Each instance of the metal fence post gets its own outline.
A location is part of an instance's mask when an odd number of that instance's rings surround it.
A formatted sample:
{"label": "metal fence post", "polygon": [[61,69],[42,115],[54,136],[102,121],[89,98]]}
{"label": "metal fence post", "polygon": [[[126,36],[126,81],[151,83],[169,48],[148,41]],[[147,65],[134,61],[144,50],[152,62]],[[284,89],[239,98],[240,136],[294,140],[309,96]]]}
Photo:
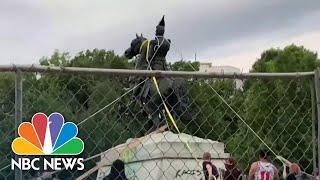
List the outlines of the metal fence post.
{"label": "metal fence post", "polygon": [[317,141],[316,128],[317,124],[316,119],[316,105],[315,90],[315,86],[314,81],[311,81],[310,84],[311,97],[312,111],[312,137],[313,155],[313,159],[312,157],[313,165],[313,175],[317,174]]}
{"label": "metal fence post", "polygon": [[311,95],[312,113],[312,134],[313,156],[313,174],[314,176],[317,172],[316,173],[317,163],[317,144],[316,127],[316,112],[315,101],[316,103],[315,95],[314,82],[311,81],[310,85]]}
{"label": "metal fence post", "polygon": [[[16,71],[15,86],[15,137],[18,137],[18,128],[22,121],[22,72],[19,70]],[[22,180],[22,171],[18,169],[15,169],[15,180]],[[15,158],[17,161],[18,156],[16,154]]]}
{"label": "metal fence post", "polygon": [[317,113],[316,111],[317,117],[316,115],[317,121],[317,130],[318,136],[317,140],[318,139],[317,143],[318,149],[317,153],[318,157],[318,172],[320,175],[320,167],[319,169],[320,161],[319,151],[320,143],[320,125],[319,127],[320,123],[320,69],[318,68],[319,69],[315,70],[314,78],[315,84],[315,89],[316,101]]}

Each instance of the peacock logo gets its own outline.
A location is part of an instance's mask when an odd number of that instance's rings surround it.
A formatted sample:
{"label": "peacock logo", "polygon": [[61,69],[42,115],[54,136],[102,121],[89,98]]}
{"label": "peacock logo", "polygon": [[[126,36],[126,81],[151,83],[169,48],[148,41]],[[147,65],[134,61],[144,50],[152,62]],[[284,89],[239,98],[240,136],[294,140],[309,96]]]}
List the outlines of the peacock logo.
{"label": "peacock logo", "polygon": [[55,112],[55,113],[50,114],[48,118],[45,113],[36,113],[32,118],[31,122],[24,122],[20,124],[18,129],[18,133],[20,137],[16,138],[12,143],[12,149],[15,154],[20,155],[77,155],[81,153],[84,149],[84,143],[80,138],[76,137],[78,133],[78,129],[76,125],[72,122],[64,122],[64,117],[59,113]]}

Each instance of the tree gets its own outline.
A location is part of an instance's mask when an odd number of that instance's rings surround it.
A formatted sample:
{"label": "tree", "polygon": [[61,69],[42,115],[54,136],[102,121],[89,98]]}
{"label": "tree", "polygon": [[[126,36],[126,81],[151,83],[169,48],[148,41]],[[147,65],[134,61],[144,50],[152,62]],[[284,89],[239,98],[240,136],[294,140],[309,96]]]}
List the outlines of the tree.
{"label": "tree", "polygon": [[199,69],[200,63],[197,61],[192,61],[194,62],[188,61],[176,61],[178,62],[170,63],[169,66],[170,66],[172,71],[198,71]]}
{"label": "tree", "polygon": [[[312,142],[311,123],[312,125],[310,87],[311,79],[306,78],[302,79],[297,79],[293,80],[279,79],[264,80],[260,79],[246,81],[244,87],[245,98],[244,102],[242,115],[247,122],[270,147],[277,153],[289,159],[302,165],[307,171],[312,172],[312,163],[308,160],[312,159],[312,148],[309,143]],[[301,46],[290,45],[282,49],[270,49],[262,53],[261,57],[254,63],[252,72],[285,72],[312,71],[319,66],[319,60],[316,53],[310,51]],[[244,146],[250,146],[252,150],[264,145],[256,139],[249,130],[245,127],[238,134],[238,138],[234,138],[233,145],[235,148],[239,142],[243,142]],[[240,152],[245,149],[239,148],[236,154],[250,158],[251,151]],[[245,142],[240,140],[245,138]]]}
{"label": "tree", "polygon": [[262,53],[261,57],[254,63],[253,67],[252,72],[299,72],[312,71],[316,68],[319,67],[320,63],[317,57],[317,53],[308,50],[302,46],[290,45],[282,49],[276,49],[272,48]]}
{"label": "tree", "polygon": [[[128,78],[109,77],[94,75],[76,75],[43,73],[39,74],[31,73],[24,73],[24,90],[24,119],[29,121],[34,113],[42,111],[48,115],[54,112],[59,112],[63,114],[66,121],[72,121],[77,124],[113,101],[126,91],[124,88],[128,83]],[[134,131],[129,132],[126,126],[123,126],[124,122],[121,119],[117,110],[117,104],[113,104],[86,122],[78,126],[79,130],[79,135],[86,143],[83,156],[88,157],[97,154],[118,144],[125,142],[128,138],[132,137],[133,132],[137,135],[138,131]],[[70,57],[68,53],[62,53],[56,50],[51,57],[41,57],[40,64],[42,65],[64,67],[79,67],[125,69],[133,67],[126,58],[117,55],[112,51],[95,49],[83,51],[79,53],[74,57]],[[90,169],[90,166],[96,164],[88,162],[85,167]],[[135,127],[132,120],[127,127]],[[65,172],[61,175],[65,176]]]}

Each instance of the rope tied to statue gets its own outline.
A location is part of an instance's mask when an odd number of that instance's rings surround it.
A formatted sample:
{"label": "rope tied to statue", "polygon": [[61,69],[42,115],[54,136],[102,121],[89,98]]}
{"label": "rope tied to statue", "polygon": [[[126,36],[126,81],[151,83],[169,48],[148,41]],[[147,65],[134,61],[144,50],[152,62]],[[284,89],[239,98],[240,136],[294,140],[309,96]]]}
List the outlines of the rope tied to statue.
{"label": "rope tied to statue", "polygon": [[[152,76],[152,81],[161,100],[167,114],[171,122],[178,133],[180,134],[181,132],[178,127],[176,122],[173,117],[163,97],[159,88],[158,82],[155,76]],[[146,60],[148,64],[148,70],[153,70],[151,66],[152,61],[157,51],[161,46],[163,44],[164,38],[161,43],[154,53],[150,60],[149,59],[149,58],[150,40],[146,40],[142,43],[140,47],[140,51],[141,51],[144,45],[147,44],[146,55]],[[195,160],[198,162],[199,162],[198,158],[194,156],[194,155],[190,146],[188,142],[181,139],[181,140],[185,145],[187,149]]]}

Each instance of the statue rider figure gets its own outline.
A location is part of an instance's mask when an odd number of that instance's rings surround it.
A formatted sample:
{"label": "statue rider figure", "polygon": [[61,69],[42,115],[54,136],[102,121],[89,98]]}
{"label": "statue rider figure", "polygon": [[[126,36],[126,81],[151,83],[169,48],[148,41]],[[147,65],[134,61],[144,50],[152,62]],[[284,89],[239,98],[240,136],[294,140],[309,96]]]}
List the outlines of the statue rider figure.
{"label": "statue rider figure", "polygon": [[[183,119],[187,120],[192,118],[192,114],[186,111],[189,106],[189,98],[187,97],[186,80],[182,78],[160,77],[153,78],[142,76],[138,77],[134,76],[128,80],[132,86],[134,85],[132,97],[142,109],[143,115],[148,115],[148,124],[149,126],[148,131],[150,132],[165,122],[166,117],[165,104],[167,104],[169,110],[173,115],[178,117],[180,120]],[[156,27],[155,38],[151,40],[147,40],[141,33],[140,37],[137,33],[135,38],[130,42],[130,47],[125,50],[124,55],[130,59],[136,56],[135,63],[135,69],[142,70],[149,70],[164,71],[169,70],[166,60],[166,56],[170,48],[170,40],[164,37],[165,27],[164,15]],[[124,114],[131,114],[130,111],[124,111],[129,108],[124,104],[120,104],[120,110]]]}
{"label": "statue rider figure", "polygon": [[170,40],[165,38],[164,35],[165,30],[165,26],[164,15],[161,20],[157,26],[156,25],[155,39],[151,40],[150,44],[151,52],[148,59],[152,61],[150,62],[152,70],[162,70],[164,71],[169,69],[166,60],[166,56],[170,48],[170,44],[171,42]]}
{"label": "statue rider figure", "polygon": [[[136,69],[147,70],[149,70],[149,66],[147,61],[149,61],[151,69],[154,70],[160,70],[164,71],[169,70],[169,68],[166,61],[166,56],[170,48],[170,43],[171,43],[170,39],[166,39],[164,36],[165,28],[165,26],[164,15],[161,20],[156,27],[155,35],[156,35],[154,39],[150,41],[150,44],[148,56],[147,58],[146,50],[143,50],[137,60],[139,60],[137,62]],[[141,87],[138,88],[134,90],[134,95],[136,98],[141,100],[147,96],[149,92],[150,86],[152,86],[151,80]],[[141,45],[141,49],[147,49],[147,42],[146,42]],[[137,81],[138,83],[142,81],[144,79],[138,79]]]}
{"label": "statue rider figure", "polygon": [[[147,70],[159,70],[164,71],[169,70],[166,60],[166,56],[170,48],[170,40],[165,38],[164,35],[165,30],[165,26],[164,15],[159,23],[156,27],[155,37],[152,41],[151,39],[149,47],[146,41],[141,47],[142,51],[140,56],[138,60],[137,68]],[[134,92],[135,97],[140,100],[146,109],[145,110],[151,115],[150,119],[151,119],[153,123],[153,127],[149,131],[155,130],[156,126],[159,126],[160,122],[163,120],[164,116],[162,110],[154,106],[154,102],[158,95],[154,92],[157,96],[150,96],[150,91],[153,85],[153,84],[150,78],[141,87],[137,88]],[[146,49],[149,48],[149,52],[147,55]],[[168,85],[163,85],[170,87],[169,83]],[[165,90],[167,88],[162,86]],[[142,79],[138,81],[142,82]],[[151,107],[149,109],[145,107]],[[150,69],[149,66],[149,62],[150,64]]]}

